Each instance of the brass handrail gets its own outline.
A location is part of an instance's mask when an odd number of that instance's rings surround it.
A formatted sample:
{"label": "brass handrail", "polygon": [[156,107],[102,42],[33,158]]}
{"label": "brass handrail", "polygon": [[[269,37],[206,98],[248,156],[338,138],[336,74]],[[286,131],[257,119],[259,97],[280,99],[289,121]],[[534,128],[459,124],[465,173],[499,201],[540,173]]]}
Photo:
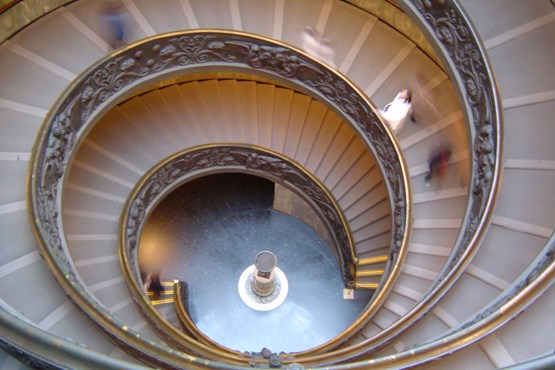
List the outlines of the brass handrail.
{"label": "brass handrail", "polygon": [[[273,151],[254,145],[249,145],[220,143],[192,147],[174,154],[158,163],[141,178],[130,195],[123,212],[120,248],[124,248],[125,263],[124,267],[133,270],[132,266],[136,264],[137,239],[147,217],[147,210],[151,210],[158,201],[179,185],[202,174],[218,173],[225,169],[254,174],[268,179],[298,193],[320,217],[334,240],[334,246],[330,246],[331,251],[335,255],[346,287],[352,287],[355,276],[355,251],[348,224],[342,211],[330,191],[314,176],[302,166],[293,160]],[[139,277],[139,272],[134,270],[135,276]]]}
{"label": "brass handrail", "polygon": [[74,0],[35,1],[23,0],[14,0],[4,4],[0,10],[0,23],[3,27],[0,30],[0,43],[11,37],[31,23],[50,12],[61,7]]}
{"label": "brass handrail", "polygon": [[[482,111],[483,105],[472,102],[476,98],[474,90],[475,85],[463,86],[459,83],[459,87],[464,93],[467,105],[473,108],[477,108],[478,112],[475,112],[468,107],[467,116],[477,118],[478,126],[478,134],[473,144],[479,147],[474,157],[477,167],[485,166],[482,168],[474,168],[473,189],[473,195],[483,199],[470,202],[483,214],[479,218],[477,227],[468,229],[468,234],[461,235],[457,245],[466,244],[463,248],[457,248],[449,266],[457,272],[450,274],[445,274],[451,281],[455,280],[472,255],[473,250],[480,240],[489,220],[492,205],[495,195],[491,188],[496,186],[499,176],[499,167],[488,165],[484,157],[492,158],[494,163],[499,163],[500,155],[500,146],[496,138],[500,138],[498,111],[495,111],[498,99],[494,88],[486,86],[489,103],[494,105],[492,113],[487,105],[486,112]],[[449,285],[440,286],[436,285],[433,292],[428,296],[437,302]],[[424,15],[418,15],[423,23],[429,22],[430,24],[438,20],[437,15],[431,14],[430,19],[424,20]],[[467,214],[472,222],[476,221],[476,214],[469,210]],[[457,73],[463,73],[459,68],[459,72],[454,72],[456,79],[463,78]],[[426,312],[432,303],[423,306],[422,312]],[[494,144],[491,146],[487,145],[488,148],[493,148],[492,152],[486,152],[486,144]],[[418,315],[413,315],[409,321],[415,320]],[[422,14],[428,14],[421,8]],[[479,83],[479,88],[485,87]],[[486,72],[490,72],[486,65]],[[486,123],[485,119],[492,120]],[[482,56],[485,54],[480,50]]]}
{"label": "brass handrail", "polygon": [[178,319],[186,333],[195,338],[201,342],[216,348],[220,348],[222,350],[229,350],[229,349],[212,340],[201,331],[198,328],[191,318],[188,313],[188,288],[187,283],[179,280],[174,283],[174,305]]}
{"label": "brass handrail", "polygon": [[379,287],[379,283],[369,282],[355,282],[355,289],[368,290],[375,290]]}
{"label": "brass handrail", "polygon": [[401,7],[419,23],[424,32],[429,34],[440,54],[460,93],[473,146],[473,156],[472,181],[464,223],[461,228],[452,253],[445,267],[433,286],[417,304],[396,322],[377,334],[355,344],[330,353],[298,358],[299,361],[315,362],[319,364],[328,364],[359,357],[372,352],[386,345],[423,316],[440,300],[463,273],[472,256],[476,253],[480,242],[484,236],[492,216],[501,174],[501,127],[500,104],[494,78],[479,37],[475,33],[469,21],[455,0],[423,3],[419,0],[403,1]]}
{"label": "brass handrail", "polygon": [[359,370],[374,369],[408,368],[426,363],[451,354],[456,351],[462,349],[492,333],[517,316],[535,301],[539,296],[552,287],[555,280],[555,234],[553,234],[543,249],[529,266],[504,293],[497,297],[494,301],[471,318],[440,337],[418,346],[392,355],[375,358],[354,361],[344,365],[329,366],[325,369],[334,370],[355,369]]}
{"label": "brass handrail", "polygon": [[[152,74],[159,78],[166,69],[168,74],[191,68],[197,72],[202,65],[213,68],[236,70],[241,68],[276,79],[304,91],[329,105],[357,132],[377,159],[383,172],[389,173],[384,179],[389,192],[392,215],[391,263],[386,266],[388,279],[379,286],[368,308],[340,339],[344,339],[363,326],[383,302],[400,270],[409,236],[410,195],[406,165],[402,159],[399,146],[392,133],[380,122],[373,106],[353,84],[335,71],[329,69],[299,50],[269,39],[240,32],[199,30],[178,32],[152,37],[117,51],[95,65],[70,86],[47,116],[36,144],[30,167],[29,208],[35,235],[47,262],[65,291],[81,309],[124,348],[141,353],[146,361],[162,361],[170,365],[178,363],[196,367],[199,355],[233,364],[246,363],[244,359],[218,351],[186,338],[186,344],[173,341],[171,337],[162,338],[169,344],[192,351],[193,357],[179,355],[172,349],[147,341],[97,304],[94,297],[82,283],[71,261],[67,259],[67,248],[58,207],[65,175],[65,168],[75,154],[74,150],[83,140],[91,124],[109,107],[149,82]],[[139,299],[138,303],[143,309],[148,303]],[[291,354],[286,361],[293,360],[295,356]],[[133,277],[125,275],[129,282]]]}
{"label": "brass handrail", "polygon": [[381,276],[384,274],[384,270],[382,269],[375,269],[371,270],[357,270],[356,275],[357,279],[359,277],[376,277]]}
{"label": "brass handrail", "polygon": [[381,256],[377,256],[360,259],[358,260],[356,265],[359,266],[365,266],[373,264],[382,263],[387,261],[389,257],[388,255],[379,255]]}
{"label": "brass handrail", "polygon": [[[0,302],[0,325],[2,329],[0,337],[0,348],[21,362],[35,368],[52,369],[63,368],[80,369],[85,362],[89,368],[112,370],[151,370],[150,367],[135,364],[93,351],[83,347],[76,343],[67,340],[40,329],[35,325],[12,314]],[[32,344],[31,348],[27,348],[28,344]]]}
{"label": "brass handrail", "polygon": [[24,0],[13,0],[9,2],[0,7],[0,15],[6,11],[19,3],[23,1]]}
{"label": "brass handrail", "polygon": [[[338,247],[347,248],[348,229],[338,205],[329,192],[318,180],[299,164],[284,156],[266,149],[252,145],[230,144],[221,144],[202,145],[179,152],[160,162],[141,178],[129,196],[121,218],[119,252],[122,270],[136,302],[140,302],[141,309],[159,335],[164,336],[172,342],[184,342],[193,349],[199,343],[205,344],[214,349],[216,355],[234,356],[246,363],[261,361],[254,354],[247,356],[243,353],[220,345],[201,334],[185,314],[182,301],[176,302],[177,312],[181,313],[186,329],[185,335],[176,331],[173,326],[159,316],[148,304],[144,304],[143,293],[139,288],[140,274],[138,267],[139,236],[149,216],[148,210],[152,211],[157,203],[177,187],[192,179],[229,170],[260,176],[302,193],[313,208],[331,228],[330,232],[337,241]],[[340,253],[339,263],[347,263],[347,267],[354,266],[354,261],[346,261],[350,252],[345,250]],[[355,278],[353,268],[351,280]],[[354,288],[354,282],[350,282],[350,287]]]}

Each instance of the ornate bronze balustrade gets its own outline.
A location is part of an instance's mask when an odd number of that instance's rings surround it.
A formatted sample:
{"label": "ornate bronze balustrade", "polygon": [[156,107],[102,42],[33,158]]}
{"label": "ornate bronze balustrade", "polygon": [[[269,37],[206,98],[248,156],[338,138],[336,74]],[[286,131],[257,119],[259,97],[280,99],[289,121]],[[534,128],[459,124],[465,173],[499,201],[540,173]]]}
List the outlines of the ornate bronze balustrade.
{"label": "ornate bronze balustrade", "polygon": [[[369,355],[390,342],[404,330],[418,321],[440,300],[463,273],[465,268],[477,250],[492,217],[501,171],[501,127],[500,105],[494,77],[479,39],[456,1],[442,0],[414,0],[397,2],[420,27],[436,50],[456,87],[465,113],[472,151],[471,184],[465,218],[452,252],[443,270],[436,279],[433,286],[419,303],[394,324],[383,331],[359,343],[334,353],[319,355],[320,360],[327,356],[328,360],[321,364],[337,361],[340,357],[346,360]],[[395,362],[406,353],[387,359],[365,361],[361,368]],[[434,347],[436,351],[446,353],[452,350],[448,345]],[[316,356],[298,360],[309,361],[316,360]],[[460,342],[460,348],[469,343]],[[410,363],[410,355],[404,359]],[[419,363],[414,356],[414,363]]]}
{"label": "ornate bronze balustrade", "polygon": [[[472,183],[466,220],[448,267],[442,274],[436,285],[418,311],[411,312],[403,322],[384,335],[374,339],[374,343],[390,340],[401,330],[401,326],[409,327],[440,298],[458,277],[477,247],[491,216],[500,174],[501,141],[501,128],[498,97],[495,88],[495,83],[483,50],[470,24],[454,1],[397,1],[425,31],[438,50],[458,90],[465,108],[467,120],[472,137]],[[473,328],[472,337],[475,341],[497,327],[500,322],[485,321],[492,316],[502,317],[505,321],[515,316],[530,302],[534,300],[553,279],[553,253],[551,240],[546,253],[542,254],[530,273],[524,275],[504,298],[494,305],[491,311],[486,311],[466,328],[455,333],[469,334],[468,328]],[[60,231],[56,223],[58,208],[50,205],[57,202],[60,189],[57,181],[42,182],[41,201],[42,212],[55,211],[56,216],[39,231],[45,237],[44,242],[39,242],[53,252],[53,257],[46,257],[50,264],[57,264],[55,273],[66,291],[75,290],[72,296],[79,293],[86,294],[86,290],[74,275],[72,263],[64,259],[63,243],[60,239],[50,237],[50,228]],[[398,364],[413,364],[423,362],[430,358],[441,356],[469,344],[459,338],[448,337],[433,343],[433,353],[429,352],[432,344],[401,353],[396,356],[366,361],[359,361],[351,368],[363,368],[367,366],[394,366]],[[58,127],[52,125],[52,131],[59,140],[49,139],[49,158],[60,158],[50,164],[47,171],[32,173],[47,176],[50,170],[54,172],[51,176],[61,176],[68,158],[65,148],[66,138],[71,147],[75,142],[75,127],[69,122]],[[346,360],[366,352],[364,348],[352,348],[347,351],[333,353],[327,358],[307,358],[306,362],[329,363]],[[82,305],[106,314],[87,298],[79,299]],[[48,157],[45,148],[34,161],[35,168],[37,160]],[[32,214],[42,223],[40,212]],[[124,326],[107,320],[107,325]],[[68,126],[72,129],[69,135],[64,131]],[[372,347],[372,342],[363,344],[368,348]],[[114,68],[121,68],[121,63],[115,63]],[[39,204],[33,197],[32,202]],[[68,282],[61,281],[68,277]],[[65,153],[57,154],[60,150]]]}
{"label": "ornate bronze balustrade", "polygon": [[[391,251],[391,260],[384,275],[389,277],[377,289],[378,299],[374,299],[370,307],[345,336],[361,328],[386,297],[399,270],[408,238],[408,228],[410,196],[408,189],[408,177],[397,142],[379,120],[372,106],[358,89],[342,76],[299,51],[270,40],[241,33],[201,30],[157,36],[129,46],[95,65],[68,89],[50,112],[42,129],[32,161],[32,178],[29,189],[33,224],[37,238],[47,261],[61,285],[83,311],[96,321],[107,334],[133,353],[142,353],[143,358],[149,362],[180,363],[196,366],[197,357],[175,356],[170,348],[154,347],[102,308],[81,281],[68,255],[59,208],[66,171],[80,143],[102,113],[143,86],[170,76],[203,70],[244,71],[282,82],[315,97],[336,111],[358,134],[376,158],[384,174],[393,213]],[[184,344],[165,336],[167,342],[190,353],[232,363],[243,363],[243,359],[203,345],[187,338]],[[354,273],[354,256],[348,261],[342,261],[341,267],[350,274]]]}
{"label": "ornate bronze balustrade", "polygon": [[140,283],[140,273],[137,267],[138,239],[149,214],[158,202],[175,188],[194,178],[224,171],[241,172],[266,178],[295,192],[306,201],[323,220],[334,240],[334,246],[330,246],[332,253],[335,255],[346,286],[353,288],[355,273],[354,266],[355,252],[348,225],[342,212],[329,191],[318,180],[299,165],[284,156],[256,146],[250,146],[214,144],[185,150],[160,163],[145,175],[131,195],[128,205],[124,211],[121,246],[124,259],[125,268],[129,269]]}
{"label": "ornate bronze balustrade", "polygon": [[[172,325],[158,315],[156,311],[149,305],[142,288],[138,260],[139,238],[150,213],[158,202],[178,187],[191,179],[222,172],[240,172],[263,177],[290,189],[306,200],[323,220],[335,240],[336,250],[332,250],[336,256],[346,284],[352,286],[355,275],[352,244],[346,222],[342,213],[331,195],[320,182],[299,165],[281,155],[259,147],[233,144],[215,144],[188,149],[161,162],[147,173],[143,177],[131,194],[123,213],[120,241],[120,255],[125,277],[136,302],[159,335],[169,342],[182,342],[189,345],[191,340],[196,340],[219,350],[244,358],[244,354],[221,346],[200,333],[188,317],[182,301],[176,302],[180,319],[186,328],[185,335],[175,331]],[[388,258],[396,258],[393,254]]]}

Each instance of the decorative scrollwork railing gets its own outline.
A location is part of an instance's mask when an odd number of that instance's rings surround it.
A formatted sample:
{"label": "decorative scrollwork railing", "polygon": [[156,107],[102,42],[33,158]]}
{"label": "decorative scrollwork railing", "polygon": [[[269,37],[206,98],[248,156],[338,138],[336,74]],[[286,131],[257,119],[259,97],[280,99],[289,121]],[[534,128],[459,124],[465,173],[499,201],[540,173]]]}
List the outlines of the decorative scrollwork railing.
{"label": "decorative scrollwork railing", "polygon": [[318,180],[299,165],[281,155],[259,147],[235,145],[216,144],[192,148],[176,154],[159,164],[145,175],[138,187],[132,194],[128,206],[124,211],[121,248],[124,258],[125,265],[135,277],[135,281],[140,281],[140,272],[137,267],[138,239],[150,212],[157,202],[178,186],[191,178],[226,171],[242,172],[266,178],[294,191],[307,201],[322,219],[334,241],[334,246],[330,246],[332,253],[335,255],[346,286],[353,288],[354,273],[354,251],[347,222],[337,203],[329,192]]}
{"label": "decorative scrollwork railing", "polygon": [[[463,268],[471,257],[482,236],[491,216],[500,169],[501,148],[500,150],[501,130],[498,99],[492,74],[479,41],[468,21],[454,1],[417,0],[398,2],[430,36],[446,64],[449,73],[455,81],[465,107],[473,144],[472,169],[472,185],[467,213],[468,217],[447,267],[419,310],[411,312],[402,324],[407,327],[414,322],[436,302],[460,275]],[[509,293],[503,299],[454,335],[443,338],[439,341],[391,356],[353,363],[350,368],[364,368],[370,366],[395,366],[395,364],[414,364],[423,362],[432,357],[440,357],[469,343],[453,337],[459,334],[466,336],[472,328],[472,340],[476,340],[495,328],[499,323],[492,324],[491,315],[500,318],[497,322],[505,322],[522,310],[535,296],[543,291],[541,285],[545,286],[553,273],[553,241],[551,246],[542,254],[530,273],[522,276]],[[335,361],[346,361],[365,352],[358,348],[351,348],[347,351],[334,353],[328,358],[313,358],[314,363],[331,363]],[[402,325],[398,325],[384,335],[364,344],[369,348],[379,341],[387,342],[399,332]],[[434,345],[433,353],[427,352]],[[57,187],[47,191],[57,191]]]}
{"label": "decorative scrollwork railing", "polygon": [[[381,332],[361,342],[334,352],[299,359],[324,364],[358,358],[373,352],[389,343],[404,330],[418,321],[438,302],[463,273],[465,267],[476,252],[490,222],[497,193],[501,169],[501,128],[500,105],[494,77],[479,39],[456,1],[442,0],[412,0],[398,3],[419,25],[438,52],[446,67],[447,72],[451,77],[455,84],[465,111],[468,130],[472,145],[472,167],[471,184],[465,218],[452,252],[443,270],[435,281],[433,286],[419,303],[395,323]],[[407,354],[404,360],[411,364],[408,352],[393,356],[388,359],[381,359],[359,362],[362,367],[394,363]],[[447,353],[452,347],[444,345],[439,347]],[[414,364],[418,362],[414,356]]]}
{"label": "decorative scrollwork railing", "polygon": [[[483,114],[468,115],[468,120],[477,133],[473,142],[481,146],[484,155],[473,156],[473,170],[482,165],[484,157],[493,160],[493,165],[485,166],[493,170],[478,170],[474,176],[473,187],[476,191],[475,201],[472,201],[469,213],[473,215],[485,213],[486,224],[494,196],[491,185],[499,175],[498,165],[500,157],[499,142],[500,138],[497,100],[493,80],[481,48],[475,46],[478,42],[469,23],[461,14],[455,2],[430,0],[422,1],[398,1],[416,21],[428,29],[430,40],[439,40],[438,45],[449,46],[441,49],[450,71],[454,74],[464,101],[468,102],[465,91],[464,82],[472,84],[477,81],[477,89],[487,89],[487,96],[494,99],[485,107],[492,120],[489,124],[484,126]],[[510,315],[516,315],[522,308],[517,304],[533,300],[534,296],[542,292],[533,285],[552,271],[553,263],[553,251],[551,246],[534,267],[533,272],[521,278],[512,291],[506,296],[502,306],[496,306],[494,310],[484,312],[484,316],[479,317],[470,325],[475,329],[473,338],[478,338],[484,335],[480,331],[480,323],[487,319],[492,313],[510,319],[508,311],[503,308],[511,307]],[[456,77],[459,73],[467,74],[448,61],[456,57],[449,54],[458,48],[450,47],[449,35],[454,36],[459,47],[466,44],[466,36],[460,38],[458,27],[469,31],[470,50],[477,51],[476,61],[482,63],[481,70],[486,72],[485,80],[471,78],[467,80]],[[375,359],[372,363],[364,362],[353,364],[352,368],[361,368],[365,366],[378,365],[390,366],[401,363],[401,356],[406,355],[406,365],[425,361],[428,354],[419,355],[425,353],[418,348],[394,357]],[[458,248],[450,267],[456,269],[460,262],[468,260],[469,256],[467,250]],[[447,342],[451,338],[444,338],[443,348],[437,347],[436,356],[440,356],[448,351],[454,351],[461,346]],[[481,237],[468,234],[464,239],[472,245],[476,245]],[[442,295],[437,289],[444,281],[452,279],[448,274],[443,274],[441,281],[435,288],[435,297]],[[59,345],[50,340],[44,347],[55,347]],[[482,232],[483,226],[472,227],[478,234]],[[473,217],[472,222],[481,224],[483,220]],[[526,299],[520,296],[528,291]],[[450,9],[455,9],[454,13],[449,16]],[[485,183],[485,189],[480,187],[481,182]],[[21,332],[28,331],[22,327]],[[34,339],[39,336],[29,336]]]}
{"label": "decorative scrollwork railing", "polygon": [[[307,201],[327,226],[338,250],[332,250],[338,260],[338,264],[346,279],[352,278],[354,262],[348,259],[352,253],[348,228],[341,211],[331,195],[318,180],[300,166],[281,155],[259,147],[227,144],[212,144],[188,149],[165,160],[145,174],[132,193],[123,212],[120,242],[120,253],[124,275],[136,301],[159,335],[173,342],[188,342],[189,338],[174,330],[168,322],[160,317],[148,302],[143,291],[140,276],[138,256],[139,250],[139,238],[151,212],[159,201],[165,197],[172,191],[189,180],[219,172],[241,172],[266,178],[296,192]],[[230,350],[200,336],[201,342],[206,343],[222,351],[241,356],[239,352]],[[194,333],[199,331],[189,325]],[[347,283],[353,284],[351,279]]]}
{"label": "decorative scrollwork railing", "polygon": [[358,89],[342,76],[299,51],[271,40],[242,33],[203,30],[160,35],[129,46],[93,66],[67,90],[50,112],[41,130],[32,160],[32,177],[29,190],[33,226],[43,254],[60,284],[76,304],[96,322],[107,334],[130,352],[140,356],[148,362],[197,366],[200,356],[236,364],[246,363],[244,359],[235,357],[193,341],[183,344],[164,337],[169,343],[196,355],[177,355],[171,348],[153,344],[131,330],[100,305],[82,282],[68,254],[60,209],[62,185],[75,150],[97,118],[107,109],[145,85],[172,75],[214,68],[231,71],[243,70],[279,81],[309,94],[327,104],[356,131],[376,158],[384,174],[393,213],[391,255],[385,274],[389,277],[378,289],[372,302],[353,330],[361,328],[387,295],[399,271],[409,234],[410,195],[408,189],[407,173],[397,142],[379,120],[372,106]]}

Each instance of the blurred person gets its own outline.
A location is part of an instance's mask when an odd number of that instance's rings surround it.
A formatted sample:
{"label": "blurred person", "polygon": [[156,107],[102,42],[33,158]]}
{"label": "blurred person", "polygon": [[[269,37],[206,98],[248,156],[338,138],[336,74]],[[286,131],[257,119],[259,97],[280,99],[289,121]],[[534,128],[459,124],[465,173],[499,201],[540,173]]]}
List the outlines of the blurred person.
{"label": "blurred person", "polygon": [[110,40],[109,42],[113,49],[120,47],[126,44],[127,36],[127,14],[123,5],[123,4],[118,1],[111,1],[104,3],[102,11],[101,17],[108,27],[110,32]]}
{"label": "blurred person", "polygon": [[445,174],[448,163],[451,156],[451,147],[446,143],[442,143],[438,148],[434,149],[430,155],[428,163],[429,170],[425,177],[425,182],[426,186],[430,186],[430,182],[433,176],[441,177]]}
{"label": "blurred person", "polygon": [[335,53],[333,49],[329,44],[329,40],[325,38],[311,26],[307,26],[303,31],[301,36],[302,42],[302,48],[308,53],[324,62],[334,68],[337,68],[334,61],[335,57]]}
{"label": "blurred person", "polygon": [[146,290],[153,293],[153,298],[154,300],[158,300],[163,292],[164,292],[164,288],[161,282],[160,275],[158,272],[150,272],[146,277],[144,284]]}
{"label": "blurred person", "polygon": [[405,125],[407,117],[410,117],[413,122],[415,122],[412,113],[411,94],[408,89],[402,89],[395,97],[392,102],[388,103],[383,110],[379,110],[380,114],[386,121],[395,134],[399,133]]}

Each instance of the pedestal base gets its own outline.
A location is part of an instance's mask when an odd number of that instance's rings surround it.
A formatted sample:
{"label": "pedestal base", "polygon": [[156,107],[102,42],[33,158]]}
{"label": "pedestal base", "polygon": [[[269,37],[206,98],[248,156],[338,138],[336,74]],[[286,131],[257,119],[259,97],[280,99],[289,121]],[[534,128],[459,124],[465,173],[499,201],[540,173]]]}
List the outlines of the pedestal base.
{"label": "pedestal base", "polygon": [[251,264],[241,275],[238,284],[238,290],[242,301],[249,307],[258,311],[269,311],[278,307],[284,302],[288,292],[288,283],[284,273],[277,267],[275,267],[275,287],[273,292],[271,295],[264,297],[259,296],[254,293],[252,286],[254,277],[253,274],[255,266]]}

